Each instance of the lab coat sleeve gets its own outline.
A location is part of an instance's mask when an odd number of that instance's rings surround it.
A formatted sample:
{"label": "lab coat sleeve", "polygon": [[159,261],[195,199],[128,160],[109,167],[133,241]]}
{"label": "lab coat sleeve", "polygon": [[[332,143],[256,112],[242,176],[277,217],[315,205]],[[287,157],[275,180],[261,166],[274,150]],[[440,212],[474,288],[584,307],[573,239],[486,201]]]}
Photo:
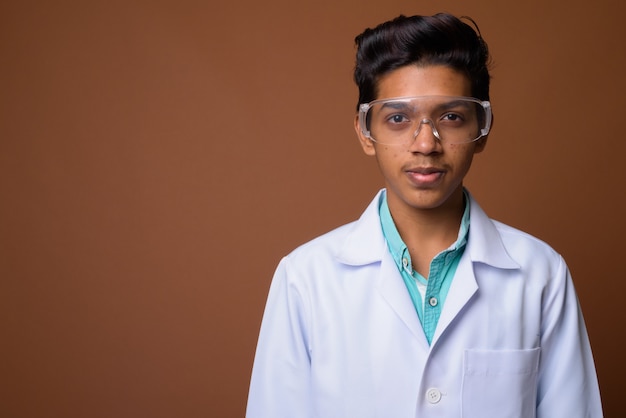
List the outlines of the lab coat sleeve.
{"label": "lab coat sleeve", "polygon": [[602,418],[601,402],[593,358],[584,321],[569,271],[563,259],[560,257],[559,263],[554,276],[543,297],[543,313],[537,411],[537,418]]}
{"label": "lab coat sleeve", "polygon": [[259,335],[249,391],[246,417],[251,418],[267,417],[276,418],[295,418],[312,416],[310,381],[310,366],[308,324],[310,318],[304,286],[293,279],[293,274],[290,274],[289,260],[287,256],[279,263],[271,284]]}

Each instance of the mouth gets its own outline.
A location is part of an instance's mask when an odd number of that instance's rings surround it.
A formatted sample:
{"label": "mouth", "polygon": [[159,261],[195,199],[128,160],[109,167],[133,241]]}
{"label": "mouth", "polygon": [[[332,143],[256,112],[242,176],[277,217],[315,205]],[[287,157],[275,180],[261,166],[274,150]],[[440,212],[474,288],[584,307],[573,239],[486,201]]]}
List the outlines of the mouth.
{"label": "mouth", "polygon": [[405,171],[411,182],[415,185],[419,187],[430,187],[434,186],[439,183],[445,174],[445,170],[441,168],[433,167],[416,167],[414,168],[410,168]]}

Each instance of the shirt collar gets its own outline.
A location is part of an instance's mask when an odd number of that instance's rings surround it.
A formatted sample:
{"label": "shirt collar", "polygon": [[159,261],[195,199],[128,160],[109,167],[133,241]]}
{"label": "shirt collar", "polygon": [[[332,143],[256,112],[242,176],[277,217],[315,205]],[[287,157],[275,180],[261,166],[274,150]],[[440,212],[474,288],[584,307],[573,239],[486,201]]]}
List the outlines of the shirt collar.
{"label": "shirt collar", "polygon": [[[400,270],[407,267],[403,265],[403,261],[407,260],[410,267],[411,261],[409,252],[396,227],[390,212],[387,201],[386,191],[383,191],[379,203],[379,208],[380,220],[383,234],[386,240],[390,252],[395,262]],[[443,252],[454,252],[461,251],[466,246],[469,231],[470,219],[470,196],[464,188],[463,192],[465,205],[457,240],[447,249]]]}

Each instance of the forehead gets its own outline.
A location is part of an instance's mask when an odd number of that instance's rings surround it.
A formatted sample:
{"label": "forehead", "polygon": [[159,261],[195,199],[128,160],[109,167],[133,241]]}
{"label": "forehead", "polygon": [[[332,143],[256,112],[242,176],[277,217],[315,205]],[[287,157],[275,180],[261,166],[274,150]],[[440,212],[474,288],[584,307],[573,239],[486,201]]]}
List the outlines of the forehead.
{"label": "forehead", "polygon": [[392,71],[379,78],[377,85],[377,100],[396,97],[419,96],[471,96],[471,85],[470,81],[466,75],[448,66],[436,65],[408,65]]}

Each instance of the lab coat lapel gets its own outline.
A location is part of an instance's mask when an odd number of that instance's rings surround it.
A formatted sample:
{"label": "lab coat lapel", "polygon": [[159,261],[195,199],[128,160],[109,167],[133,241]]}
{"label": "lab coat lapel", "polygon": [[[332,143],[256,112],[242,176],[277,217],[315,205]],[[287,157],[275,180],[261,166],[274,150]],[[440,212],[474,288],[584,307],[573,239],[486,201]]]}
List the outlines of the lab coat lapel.
{"label": "lab coat lapel", "polygon": [[396,314],[399,319],[408,327],[410,331],[427,349],[428,345],[418,317],[405,284],[389,251],[380,225],[379,206],[382,190],[375,197],[358,221],[354,223],[351,231],[336,255],[339,261],[345,264],[355,266],[361,266],[380,263],[380,268],[376,270],[375,284],[381,296]]}
{"label": "lab coat lapel", "polygon": [[432,342],[434,346],[441,335],[459,313],[466,305],[477,291],[478,287],[473,268],[472,262],[466,250],[460,261],[454,278],[449,289],[437,326]]}
{"label": "lab coat lapel", "polygon": [[428,349],[428,344],[422,327],[406,286],[399,272],[397,267],[388,251],[387,251],[382,259],[378,284],[378,289],[381,295],[404,323],[425,348]]}
{"label": "lab coat lapel", "polygon": [[486,214],[470,194],[470,212],[471,220],[467,246],[460,261],[445,302],[432,342],[433,346],[445,330],[478,290],[479,282],[475,274],[474,263],[481,263],[494,268],[505,269],[516,269],[521,267],[507,253],[496,225]]}

